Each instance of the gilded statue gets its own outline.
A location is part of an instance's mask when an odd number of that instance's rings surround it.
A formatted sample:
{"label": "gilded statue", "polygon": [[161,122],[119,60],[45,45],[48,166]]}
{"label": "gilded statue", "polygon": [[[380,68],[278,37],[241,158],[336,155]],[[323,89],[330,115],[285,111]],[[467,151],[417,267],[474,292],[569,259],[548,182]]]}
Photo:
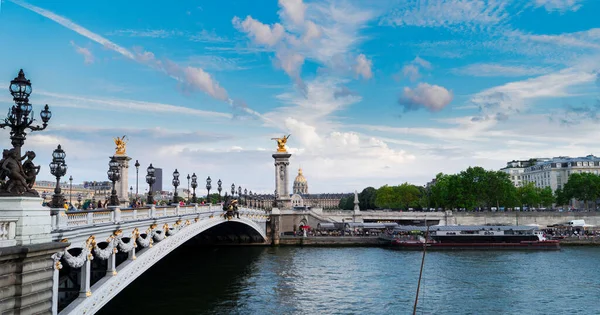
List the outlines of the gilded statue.
{"label": "gilded statue", "polygon": [[285,136],[285,135],[281,138],[271,138],[271,140],[276,140],[278,148],[277,147],[277,152],[286,153],[287,153],[285,146],[287,142],[287,141],[291,135],[290,133],[289,135]]}
{"label": "gilded statue", "polygon": [[116,146],[116,150],[115,155],[125,155],[126,153],[126,140],[125,142],[126,135],[125,135],[120,138],[119,137],[115,138],[114,139],[115,144]]}

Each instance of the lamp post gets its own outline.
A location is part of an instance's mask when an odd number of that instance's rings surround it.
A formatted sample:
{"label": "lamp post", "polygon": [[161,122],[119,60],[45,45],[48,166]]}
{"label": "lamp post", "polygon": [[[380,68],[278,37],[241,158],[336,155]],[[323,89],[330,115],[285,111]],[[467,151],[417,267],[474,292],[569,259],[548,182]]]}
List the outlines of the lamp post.
{"label": "lamp post", "polygon": [[248,196],[250,199],[250,206],[252,206],[254,202],[253,198],[252,197],[252,192],[250,189]]}
{"label": "lamp post", "polygon": [[130,186],[130,199],[133,200],[133,188],[134,187]]}
{"label": "lamp post", "polygon": [[239,201],[241,205],[242,193],[242,187],[240,186],[238,186],[238,199],[240,199]]}
{"label": "lamp post", "polygon": [[52,154],[52,161],[49,166],[50,166],[51,174],[56,177],[56,185],[52,199],[52,208],[59,208],[63,206],[64,202],[64,198],[61,193],[60,182],[60,178],[65,175],[67,170],[67,166],[65,162],[65,158],[66,154],[64,150],[62,150],[61,145],[58,145],[57,149],[54,150]]}
{"label": "lamp post", "polygon": [[113,182],[112,183],[112,187],[110,199],[110,206],[117,206],[119,205],[119,201],[116,189],[116,183],[120,178],[119,166],[119,162],[116,160],[114,156],[113,156],[109,162],[109,170],[107,171],[108,179]]}
{"label": "lamp post", "polygon": [[231,188],[231,196],[232,200],[234,198],[235,190],[235,185],[236,184],[232,183]]}
{"label": "lamp post", "polygon": [[210,189],[212,188],[211,183],[212,181],[209,175],[208,178],[206,180],[207,197],[207,201],[210,205],[211,204],[210,195]]}
{"label": "lamp post", "polygon": [[154,168],[151,163],[150,165],[147,169],[146,181],[149,185],[149,187],[147,199],[147,203],[149,204],[153,204],[154,202],[152,189],[152,185],[154,184],[156,180],[155,173],[155,168]]}
{"label": "lamp post", "polygon": [[70,185],[69,194],[69,204],[72,205],[72,185],[73,179],[71,175],[69,178]]}
{"label": "lamp post", "polygon": [[219,202],[220,204],[222,200],[221,199],[222,183],[221,179],[219,179],[217,183],[218,184],[218,188],[217,188],[219,195]]}
{"label": "lamp post", "polygon": [[173,202],[176,203],[178,202],[178,195],[177,188],[180,184],[180,182],[179,178],[180,174],[177,169],[176,169],[173,174],[173,178],[172,183],[175,189],[173,196]]}
{"label": "lamp post", "polygon": [[78,204],[78,208],[81,208],[82,194],[80,193],[78,193],[77,198]]}
{"label": "lamp post", "polygon": [[247,201],[248,191],[247,189],[244,189],[244,205],[246,206],[248,205]]}
{"label": "lamp post", "polygon": [[187,187],[187,202],[189,205],[190,199],[190,174],[188,174],[187,177],[188,184]]}
{"label": "lamp post", "polygon": [[[33,151],[27,152],[25,156],[21,156],[21,148],[24,144],[26,138],[27,130],[36,131],[45,130],[52,115],[47,104],[40,113],[43,124],[32,126],[35,120],[29,100],[32,90],[31,82],[26,78],[22,69],[21,69],[17,77],[10,82],[9,90],[15,103],[9,110],[6,118],[0,124],[0,128],[10,128],[10,138],[13,149],[9,150],[4,163],[8,179],[7,184],[0,189],[5,195],[21,195],[25,194],[29,196],[39,197],[38,193],[32,189],[36,176],[39,171],[39,166],[35,166],[31,160],[36,157]],[[24,165],[20,162],[26,158],[28,158]]]}
{"label": "lamp post", "polygon": [[197,177],[195,173],[194,172],[191,178],[192,179],[191,184],[193,191],[192,199],[192,203],[197,203],[196,193],[195,190],[197,187],[198,186],[197,181]]}
{"label": "lamp post", "polygon": [[136,200],[138,197],[138,189],[139,173],[139,169],[140,165],[138,160],[137,159],[135,164],[136,170]]}

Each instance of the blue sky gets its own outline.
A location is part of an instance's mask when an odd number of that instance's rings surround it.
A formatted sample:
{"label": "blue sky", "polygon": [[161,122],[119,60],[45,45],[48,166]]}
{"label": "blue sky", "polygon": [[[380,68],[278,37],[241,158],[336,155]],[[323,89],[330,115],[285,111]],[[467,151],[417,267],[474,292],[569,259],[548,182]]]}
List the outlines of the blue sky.
{"label": "blue sky", "polygon": [[[565,155],[576,156],[597,153],[600,51],[599,1],[586,0],[478,1],[350,1],[177,1],[169,4],[150,2],[12,1],[0,0],[0,76],[7,84],[22,67],[33,84],[32,102],[36,111],[48,102],[54,114],[47,131],[30,134],[25,146],[36,150],[42,169],[39,179],[51,179],[47,166],[53,149],[61,142],[66,151],[70,174],[77,180],[105,180],[108,158],[114,151],[113,137],[128,135],[128,154],[146,167],[150,162],[170,173],[177,167],[182,174],[194,172],[201,178],[210,177],[260,192],[274,191],[272,151],[277,147],[270,138],[289,133],[288,150],[293,154],[290,169],[293,175],[301,165],[312,192],[345,192],[366,187],[407,182],[423,185],[439,172],[452,173],[476,165],[499,170],[508,160]],[[10,106],[10,96],[7,90],[0,98],[2,106]],[[10,144],[5,130],[4,147]]]}

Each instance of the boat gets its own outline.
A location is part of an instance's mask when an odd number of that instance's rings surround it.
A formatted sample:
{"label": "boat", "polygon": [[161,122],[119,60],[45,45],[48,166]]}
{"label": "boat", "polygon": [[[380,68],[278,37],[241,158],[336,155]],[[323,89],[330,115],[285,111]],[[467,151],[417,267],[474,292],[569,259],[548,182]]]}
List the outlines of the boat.
{"label": "boat", "polygon": [[454,250],[458,249],[479,250],[513,249],[518,250],[560,250],[560,244],[559,240],[548,240],[540,229],[535,226],[514,226],[468,225],[446,226],[434,225],[429,227],[423,226],[399,226],[394,229],[394,235],[379,237],[382,244],[398,249],[421,250],[426,246],[428,250]]}

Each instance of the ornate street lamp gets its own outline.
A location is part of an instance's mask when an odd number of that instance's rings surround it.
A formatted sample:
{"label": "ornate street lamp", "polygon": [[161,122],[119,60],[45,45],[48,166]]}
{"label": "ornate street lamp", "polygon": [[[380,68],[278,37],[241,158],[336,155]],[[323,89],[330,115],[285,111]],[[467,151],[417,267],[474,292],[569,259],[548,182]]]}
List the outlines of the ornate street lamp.
{"label": "ornate street lamp", "polygon": [[130,186],[130,198],[133,199],[133,188],[134,187]]}
{"label": "ornate street lamp", "polygon": [[206,180],[207,197],[207,203],[209,204],[211,203],[210,194],[210,189],[212,188],[211,183],[212,181],[209,175],[208,178]]}
{"label": "ornate street lamp", "polygon": [[236,184],[232,183],[231,188],[231,197],[234,198],[235,190],[235,185]]}
{"label": "ornate street lamp", "polygon": [[250,206],[252,206],[253,202],[254,202],[252,196],[252,192],[250,189],[248,196],[250,199]]}
{"label": "ornate street lamp", "polygon": [[114,156],[110,159],[109,166],[109,170],[107,171],[108,179],[113,182],[112,183],[112,187],[110,199],[110,205],[113,206],[117,206],[119,205],[119,201],[116,189],[116,181],[120,180],[119,162],[116,160]]}
{"label": "ornate street lamp", "polygon": [[239,201],[241,205],[242,193],[242,187],[240,186],[238,186],[238,199],[240,199]]}
{"label": "ornate street lamp", "polygon": [[59,208],[63,207],[64,201],[64,197],[61,192],[60,183],[60,178],[65,175],[67,170],[67,166],[65,160],[66,153],[62,150],[61,145],[58,145],[57,149],[54,150],[52,154],[52,161],[49,166],[52,175],[56,177],[56,185],[52,199],[51,204],[51,208]]}
{"label": "ornate street lamp", "polygon": [[178,195],[177,188],[180,184],[180,182],[179,178],[180,174],[177,169],[176,169],[173,174],[173,178],[172,183],[175,189],[173,197],[173,202],[176,203],[178,202]]}
{"label": "ornate street lamp", "polygon": [[138,189],[139,173],[139,169],[140,165],[138,160],[137,159],[135,164],[136,170],[136,200],[138,196]]}
{"label": "ornate street lamp", "polygon": [[146,181],[149,185],[149,187],[147,201],[148,204],[152,204],[154,203],[152,187],[156,180],[155,173],[155,168],[154,168],[151,163],[150,165],[147,169]]}
{"label": "ornate street lamp", "polygon": [[192,199],[192,203],[197,203],[197,201],[195,189],[196,189],[198,185],[197,181],[197,177],[195,173],[194,172],[191,178],[192,179],[191,184],[193,191]]}
{"label": "ornate street lamp", "polygon": [[189,205],[190,201],[190,180],[191,178],[189,173],[187,176],[188,185],[187,186],[187,202]]}
{"label": "ornate street lamp", "polygon": [[72,185],[73,179],[71,175],[69,178],[70,185],[69,194],[69,205],[72,205]]}
{"label": "ornate street lamp", "polygon": [[80,193],[78,193],[77,198],[78,204],[78,208],[81,208],[82,194]]}
{"label": "ornate street lamp", "polygon": [[[26,138],[27,130],[36,131],[45,130],[52,115],[47,104],[40,113],[43,124],[32,126],[35,121],[31,105],[29,99],[32,89],[30,80],[26,79],[22,68],[17,77],[10,82],[9,90],[15,103],[9,110],[7,116],[0,125],[2,129],[9,127],[11,143],[13,147],[5,158],[4,166],[6,169],[6,176],[9,178],[6,185],[0,191],[6,195],[21,195],[25,194],[29,196],[39,197],[39,194],[32,188],[35,182],[35,178],[39,170],[39,166],[35,166],[32,161],[36,157],[33,151],[27,152],[25,156],[21,156],[21,149]],[[29,159],[23,164],[20,162],[26,158]]]}
{"label": "ornate street lamp", "polygon": [[246,206],[248,205],[247,201],[248,191],[247,189],[244,189],[244,205]]}
{"label": "ornate street lamp", "polygon": [[217,188],[219,195],[219,203],[221,203],[222,199],[221,199],[222,183],[221,179],[219,179],[217,183],[218,184],[218,188]]}

